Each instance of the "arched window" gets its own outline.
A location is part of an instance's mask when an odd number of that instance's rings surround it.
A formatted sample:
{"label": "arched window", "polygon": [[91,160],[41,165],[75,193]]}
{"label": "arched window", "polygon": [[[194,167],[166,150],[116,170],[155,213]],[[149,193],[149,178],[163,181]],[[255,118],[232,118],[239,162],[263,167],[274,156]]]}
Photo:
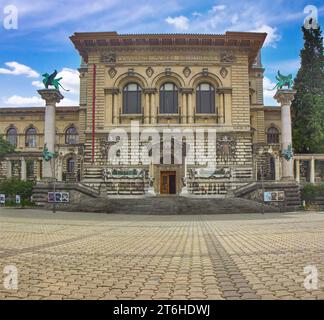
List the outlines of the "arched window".
{"label": "arched window", "polygon": [[7,141],[12,145],[16,147],[17,145],[17,130],[14,128],[9,128],[7,131]]}
{"label": "arched window", "polygon": [[164,83],[160,88],[160,113],[169,114],[177,114],[178,112],[178,89],[176,85],[172,83]]}
{"label": "arched window", "polygon": [[73,173],[75,169],[75,159],[71,157],[72,158],[68,158],[67,161],[67,172],[69,173]]}
{"label": "arched window", "polygon": [[65,133],[65,143],[68,144],[77,144],[78,142],[78,136],[77,129],[73,126],[67,129]]}
{"label": "arched window", "polygon": [[213,86],[208,83],[203,83],[199,84],[196,90],[196,113],[208,114],[209,113],[215,113],[215,90]]}
{"label": "arched window", "polygon": [[141,108],[141,87],[136,83],[130,83],[124,87],[123,92],[123,113],[126,114],[138,114],[142,113]]}
{"label": "arched window", "polygon": [[267,131],[267,143],[270,144],[278,144],[279,142],[279,133],[278,129],[274,127],[270,127]]}
{"label": "arched window", "polygon": [[37,145],[37,133],[35,128],[33,127],[30,128],[26,130],[25,139],[25,146],[31,148],[35,148]]}

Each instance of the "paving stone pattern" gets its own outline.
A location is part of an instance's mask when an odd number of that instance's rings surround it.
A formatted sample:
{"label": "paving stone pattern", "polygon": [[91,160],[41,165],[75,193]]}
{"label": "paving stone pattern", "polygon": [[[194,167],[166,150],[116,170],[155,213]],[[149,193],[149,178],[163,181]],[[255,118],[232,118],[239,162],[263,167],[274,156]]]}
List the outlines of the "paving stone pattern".
{"label": "paving stone pattern", "polygon": [[[0,280],[0,299],[199,299],[324,299],[324,213],[298,213],[250,214],[175,216],[112,215],[91,213],[60,213],[53,214],[43,210],[24,210],[0,209],[0,277],[5,275],[2,271],[6,265],[15,265],[18,270],[18,290],[6,290]],[[305,290],[304,285],[304,268],[307,264],[317,266],[319,277],[319,288],[315,290]]]}

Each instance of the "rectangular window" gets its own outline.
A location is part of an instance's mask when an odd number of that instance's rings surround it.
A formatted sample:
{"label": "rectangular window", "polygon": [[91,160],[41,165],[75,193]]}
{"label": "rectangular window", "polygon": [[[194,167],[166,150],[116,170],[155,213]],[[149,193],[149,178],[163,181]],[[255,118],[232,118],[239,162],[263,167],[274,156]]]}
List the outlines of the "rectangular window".
{"label": "rectangular window", "polygon": [[141,113],[141,103],[140,92],[125,92],[124,95],[124,113],[129,114],[136,114]]}
{"label": "rectangular window", "polygon": [[197,92],[197,113],[207,114],[210,113],[215,113],[215,96],[213,91],[201,91]]}

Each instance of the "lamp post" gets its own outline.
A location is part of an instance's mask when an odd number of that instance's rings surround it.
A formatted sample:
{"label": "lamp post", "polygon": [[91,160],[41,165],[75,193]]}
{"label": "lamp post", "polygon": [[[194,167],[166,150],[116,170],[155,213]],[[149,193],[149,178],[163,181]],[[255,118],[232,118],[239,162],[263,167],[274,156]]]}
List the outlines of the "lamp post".
{"label": "lamp post", "polygon": [[264,194],[265,190],[264,185],[264,173],[262,163],[262,158],[261,158],[264,152],[263,148],[261,148],[259,149],[260,161],[260,172],[261,184],[261,188],[262,196],[261,194],[262,206],[262,213],[263,215],[265,210],[264,205]]}
{"label": "lamp post", "polygon": [[55,166],[55,159],[54,157],[50,159],[50,163],[52,171],[53,183],[53,194],[54,198],[52,210],[53,213],[56,213],[56,183]]}
{"label": "lamp post", "polygon": [[53,213],[57,212],[56,211],[56,205],[55,207],[56,201],[56,177],[55,164],[55,160],[58,156],[58,153],[54,152],[49,152],[47,146],[47,144],[44,145],[42,156],[45,161],[45,163],[49,163],[49,165],[51,169],[52,174],[53,190],[54,201],[53,202]]}

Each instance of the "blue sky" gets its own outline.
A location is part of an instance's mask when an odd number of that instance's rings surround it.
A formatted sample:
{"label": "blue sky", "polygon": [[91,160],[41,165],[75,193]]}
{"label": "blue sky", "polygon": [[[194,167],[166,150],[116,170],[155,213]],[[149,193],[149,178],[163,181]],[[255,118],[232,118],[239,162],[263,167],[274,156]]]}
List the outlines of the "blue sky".
{"label": "blue sky", "polygon": [[[268,38],[262,53],[263,64],[266,69],[264,82],[265,88],[265,105],[277,104],[272,98],[273,92],[266,90],[274,85],[275,73],[279,69],[284,73],[296,73],[299,67],[299,52],[303,45],[302,34],[300,29],[307,14],[303,12],[306,5],[314,5],[318,8],[319,22],[323,29],[324,2],[320,1],[287,0],[231,1],[156,0],[149,1],[141,0],[96,0],[88,1],[72,0],[66,1],[54,0],[0,0],[0,107],[38,106],[43,104],[36,91],[40,86],[41,74],[57,69],[63,77],[63,85],[71,90],[63,101],[64,105],[78,105],[78,74],[76,70],[81,60],[68,37],[75,32],[90,31],[115,31],[123,33],[223,33],[228,30],[237,31],[259,31],[268,33]],[[18,30],[7,30],[4,26],[6,16],[5,7],[13,4],[18,10]]]}

